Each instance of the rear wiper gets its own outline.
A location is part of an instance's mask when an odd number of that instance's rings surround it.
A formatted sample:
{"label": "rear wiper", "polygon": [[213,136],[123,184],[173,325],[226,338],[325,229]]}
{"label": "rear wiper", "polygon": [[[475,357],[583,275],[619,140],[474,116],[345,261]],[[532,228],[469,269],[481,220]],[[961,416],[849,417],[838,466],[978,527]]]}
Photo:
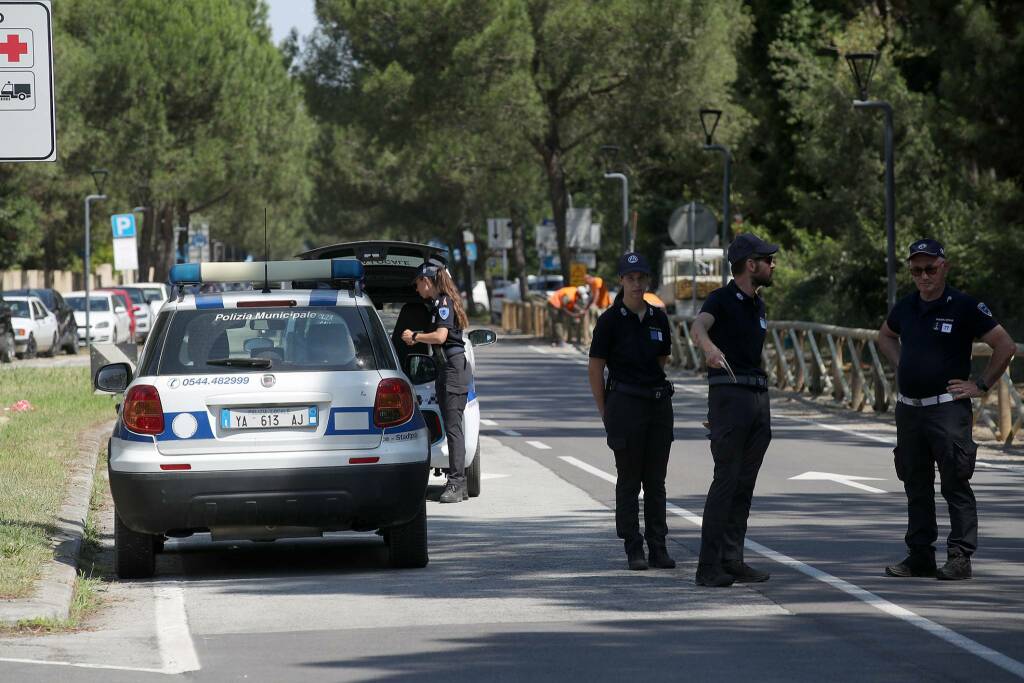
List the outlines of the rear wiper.
{"label": "rear wiper", "polygon": [[272,359],[266,358],[222,358],[220,359],[211,359],[206,361],[206,365],[216,366],[239,367],[245,367],[267,369],[272,368]]}

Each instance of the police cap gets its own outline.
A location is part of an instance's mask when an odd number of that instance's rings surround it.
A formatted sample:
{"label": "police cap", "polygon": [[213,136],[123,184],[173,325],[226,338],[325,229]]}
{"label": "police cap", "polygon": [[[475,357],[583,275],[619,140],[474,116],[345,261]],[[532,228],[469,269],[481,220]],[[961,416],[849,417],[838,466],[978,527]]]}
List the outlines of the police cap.
{"label": "police cap", "polygon": [[432,264],[428,262],[424,262],[418,267],[412,280],[413,284],[418,278],[425,277],[433,279],[437,276],[439,270],[439,266]]}
{"label": "police cap", "polygon": [[921,254],[932,256],[945,257],[943,245],[935,239],[925,238],[914,242],[910,245],[907,260],[915,256]]}
{"label": "police cap", "polygon": [[618,266],[618,274],[620,277],[633,272],[640,272],[650,275],[650,268],[644,256],[636,252],[628,252],[620,258]]}
{"label": "police cap", "polygon": [[778,245],[768,243],[762,240],[752,233],[742,233],[735,238],[730,245],[728,251],[728,259],[730,263],[734,265],[745,259],[760,256],[766,256],[775,254],[779,249]]}

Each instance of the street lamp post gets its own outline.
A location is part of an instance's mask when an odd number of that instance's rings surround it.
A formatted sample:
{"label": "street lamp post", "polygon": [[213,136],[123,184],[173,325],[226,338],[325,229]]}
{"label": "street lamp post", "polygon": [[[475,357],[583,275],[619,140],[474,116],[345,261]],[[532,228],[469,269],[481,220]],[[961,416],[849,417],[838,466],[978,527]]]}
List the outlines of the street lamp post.
{"label": "street lamp post", "polygon": [[879,59],[878,52],[848,53],[846,59],[857,85],[859,99],[853,100],[853,108],[858,109],[882,109],[884,116],[885,197],[885,214],[887,245],[887,303],[890,310],[896,302],[895,208],[893,110],[891,104],[886,101],[868,99],[868,88]]}
{"label": "street lamp post", "polygon": [[705,143],[701,149],[708,151],[716,151],[722,153],[724,164],[723,189],[723,211],[720,232],[720,245],[723,251],[721,271],[721,282],[723,287],[727,284],[729,269],[726,265],[727,261],[726,252],[728,233],[731,223],[731,155],[730,151],[726,146],[719,144],[713,144],[713,136],[722,114],[722,110],[704,108],[700,110],[701,123],[705,136]]}
{"label": "street lamp post", "polygon": [[608,145],[602,145],[600,150],[605,162],[604,178],[609,179],[615,179],[621,181],[622,185],[623,242],[623,253],[633,251],[635,246],[631,237],[629,226],[629,196],[628,179],[625,174],[618,172],[610,172],[611,165],[619,150],[618,146]]}
{"label": "street lamp post", "polygon": [[[132,213],[143,213],[143,227],[145,224],[145,212],[149,211],[151,207],[141,206],[137,206],[132,209]],[[140,274],[135,277],[139,277],[142,275]],[[148,276],[146,279],[148,280]]]}
{"label": "street lamp post", "polygon": [[85,235],[84,258],[85,284],[84,288],[85,302],[86,349],[91,349],[90,292],[91,260],[91,231],[90,211],[92,202],[103,200],[107,198],[103,191],[103,186],[109,172],[105,169],[94,169],[90,172],[94,180],[97,190],[96,194],[87,195],[85,199]]}

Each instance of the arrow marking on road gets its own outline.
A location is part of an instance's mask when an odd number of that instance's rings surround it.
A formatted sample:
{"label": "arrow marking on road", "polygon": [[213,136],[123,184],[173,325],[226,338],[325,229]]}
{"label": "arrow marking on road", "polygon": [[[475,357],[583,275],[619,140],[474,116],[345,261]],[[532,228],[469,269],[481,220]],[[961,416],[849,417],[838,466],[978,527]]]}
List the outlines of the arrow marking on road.
{"label": "arrow marking on road", "polygon": [[874,487],[859,483],[858,480],[865,481],[869,480],[878,481],[884,481],[884,479],[820,472],[810,471],[790,478],[790,480],[827,480],[855,488],[874,493],[886,493],[886,491]]}

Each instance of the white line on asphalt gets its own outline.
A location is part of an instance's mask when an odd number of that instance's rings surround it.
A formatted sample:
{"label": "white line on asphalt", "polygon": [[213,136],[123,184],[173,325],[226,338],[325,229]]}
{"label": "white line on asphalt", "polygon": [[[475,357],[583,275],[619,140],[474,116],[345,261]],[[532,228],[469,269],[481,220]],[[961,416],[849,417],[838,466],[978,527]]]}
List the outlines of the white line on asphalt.
{"label": "white line on asphalt", "polygon": [[791,480],[815,480],[819,481],[823,480],[830,481],[862,490],[873,493],[886,493],[885,490],[860,483],[856,480],[865,480],[884,481],[884,479],[869,477],[863,477],[833,473],[811,471],[788,478]]}
{"label": "white line on asphalt", "polygon": [[112,670],[162,674],[171,673],[161,669],[142,668],[111,665],[79,663],[64,661],[55,661],[0,657],[0,662],[7,663],[37,665],[43,665],[58,666],[91,669]]}
{"label": "white line on asphalt", "polygon": [[[888,615],[896,617],[1017,676],[1024,679],[1024,664],[980,643],[887,600],[856,585],[813,567],[805,563],[773,550],[747,538],[744,546],[765,557],[833,587]],[[616,477],[570,456],[560,456],[562,460],[613,484]],[[699,526],[703,523],[701,517],[668,502],[667,510]]]}
{"label": "white line on asphalt", "polygon": [[481,418],[480,420],[481,424],[485,425],[486,426],[497,426],[498,422],[494,420],[485,418]]}
{"label": "white line on asphalt", "polygon": [[155,604],[155,618],[159,652],[165,673],[179,674],[201,669],[189,629],[187,615],[184,602],[184,590],[180,584],[174,583],[165,585],[156,586],[154,590]]}
{"label": "white line on asphalt", "polygon": [[513,430],[503,429],[498,430],[503,434],[507,436],[518,437],[523,435],[517,431]]}
{"label": "white line on asphalt", "polygon": [[547,355],[551,355],[551,350],[541,347],[532,345],[527,347],[536,352]]}
{"label": "white line on asphalt", "polygon": [[549,450],[552,448],[545,443],[538,441],[526,441],[526,443],[532,446],[537,449],[542,450]]}

